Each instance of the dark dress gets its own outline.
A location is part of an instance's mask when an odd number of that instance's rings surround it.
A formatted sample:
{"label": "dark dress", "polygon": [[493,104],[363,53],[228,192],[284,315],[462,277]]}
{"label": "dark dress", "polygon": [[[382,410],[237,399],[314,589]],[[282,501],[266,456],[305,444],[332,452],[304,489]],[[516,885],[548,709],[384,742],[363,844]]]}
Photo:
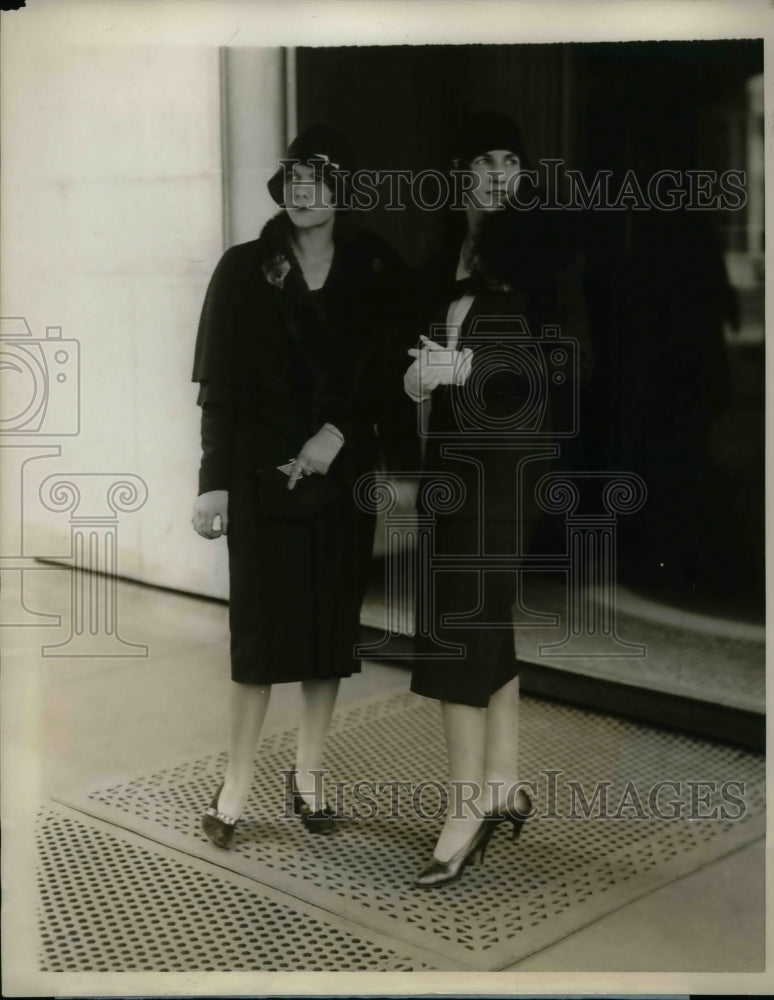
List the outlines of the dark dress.
{"label": "dark dress", "polygon": [[[351,489],[358,476],[373,469],[379,455],[378,427],[389,441],[391,400],[398,400],[399,366],[392,339],[402,271],[395,253],[379,239],[336,220],[334,260],[323,288],[310,293],[289,247],[289,222],[283,213],[268,222],[258,240],[228,249],[213,275],[202,312],[193,377],[201,384],[202,442],[199,493],[228,489],[229,612],[232,679],[240,683],[265,684],[347,676],[360,669],[352,649],[359,636],[359,615],[372,551],[374,517],[356,506]],[[289,462],[325,422],[336,425],[346,441],[328,471],[341,486],[336,498],[306,519],[289,521],[265,512],[259,502],[256,472]]]}
{"label": "dark dress", "polygon": [[[463,282],[454,282],[460,244],[450,253],[440,255],[422,269],[417,279],[425,300],[425,329],[437,342],[441,336],[434,324],[445,324],[449,304],[463,294],[474,294],[473,302],[461,325],[457,347],[473,349],[472,370],[464,386],[440,386],[433,391],[418,506],[420,513],[434,516],[434,552],[438,557],[525,554],[540,512],[535,496],[535,485],[559,455],[559,438],[575,417],[568,382],[587,376],[589,357],[584,300],[576,264],[546,253],[542,268],[521,268],[498,251],[497,266]],[[516,596],[516,573],[504,570],[487,570],[474,566],[430,574],[427,562],[421,567],[420,593],[431,595],[429,634],[419,634],[411,690],[425,696],[476,707],[486,707],[492,694],[518,674],[511,612]],[[442,478],[455,477],[463,499],[453,509],[439,510],[432,496]],[[558,342],[549,325],[561,325],[559,338],[576,340],[577,349]],[[449,654],[443,644],[462,644],[465,652]],[[467,613],[467,622],[444,622],[444,617]]]}

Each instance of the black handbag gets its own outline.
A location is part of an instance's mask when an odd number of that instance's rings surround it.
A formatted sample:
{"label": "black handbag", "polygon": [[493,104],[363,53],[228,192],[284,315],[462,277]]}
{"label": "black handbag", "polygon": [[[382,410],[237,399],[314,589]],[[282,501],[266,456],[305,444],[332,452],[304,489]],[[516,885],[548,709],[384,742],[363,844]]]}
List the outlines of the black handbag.
{"label": "black handbag", "polygon": [[293,489],[288,489],[289,476],[277,467],[272,466],[257,470],[256,478],[257,486],[258,515],[263,518],[286,521],[301,521],[315,517],[342,495],[344,487],[337,477],[329,472],[324,475],[316,474],[303,476],[297,480]]}

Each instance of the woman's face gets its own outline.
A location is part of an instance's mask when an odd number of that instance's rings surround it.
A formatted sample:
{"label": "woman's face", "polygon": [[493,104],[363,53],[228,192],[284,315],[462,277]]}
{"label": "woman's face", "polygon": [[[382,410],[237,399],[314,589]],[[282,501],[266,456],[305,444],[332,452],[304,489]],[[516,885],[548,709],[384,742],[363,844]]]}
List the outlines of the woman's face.
{"label": "woman's face", "polygon": [[311,164],[298,163],[293,165],[291,174],[285,182],[284,194],[286,211],[293,225],[300,229],[310,229],[323,225],[333,218],[334,209],[332,192]]}
{"label": "woman's face", "polygon": [[468,196],[470,206],[478,211],[491,212],[502,210],[509,196],[514,197],[520,181],[520,160],[517,154],[509,150],[500,149],[486,151],[474,157],[467,170],[474,176],[474,182]]}

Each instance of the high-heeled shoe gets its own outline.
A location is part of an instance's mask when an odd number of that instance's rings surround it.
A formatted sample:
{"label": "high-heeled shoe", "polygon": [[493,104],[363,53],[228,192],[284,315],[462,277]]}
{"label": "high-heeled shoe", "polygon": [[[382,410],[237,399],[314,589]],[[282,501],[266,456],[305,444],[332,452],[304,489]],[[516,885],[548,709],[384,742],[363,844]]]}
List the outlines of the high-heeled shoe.
{"label": "high-heeled shoe", "polygon": [[218,810],[218,805],[220,794],[223,788],[223,784],[220,785],[214,796],[201,821],[202,828],[207,837],[215,846],[225,849],[229,847],[233,839],[238,819],[230,816]]}
{"label": "high-heeled shoe", "polygon": [[297,787],[295,772],[292,776],[292,804],[294,813],[301,818],[303,826],[311,833],[327,835],[333,833],[335,828],[334,814],[326,804],[321,809],[313,810],[304,799]]}
{"label": "high-heeled shoe", "polygon": [[512,840],[516,840],[521,834],[525,824],[532,814],[532,800],[524,789],[520,787],[515,798],[507,801],[505,805],[495,809],[489,816],[494,822],[506,821],[512,824]]}
{"label": "high-heeled shoe", "polygon": [[418,888],[432,888],[451,883],[459,879],[467,865],[478,857],[478,864],[483,864],[486,849],[496,826],[496,822],[492,822],[493,816],[485,816],[468,845],[464,846],[445,863],[434,858],[428,867],[414,880],[413,885]]}

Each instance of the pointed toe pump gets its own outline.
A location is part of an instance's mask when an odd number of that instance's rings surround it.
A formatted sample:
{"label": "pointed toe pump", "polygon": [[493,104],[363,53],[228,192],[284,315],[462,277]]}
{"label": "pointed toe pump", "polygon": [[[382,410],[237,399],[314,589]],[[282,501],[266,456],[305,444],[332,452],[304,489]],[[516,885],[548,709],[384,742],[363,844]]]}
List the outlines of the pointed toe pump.
{"label": "pointed toe pump", "polygon": [[467,865],[477,860],[482,866],[487,846],[496,827],[506,821],[512,825],[512,840],[516,840],[522,832],[525,822],[532,816],[532,802],[530,797],[523,789],[519,789],[518,793],[503,806],[486,815],[469,844],[465,846],[446,862],[433,859],[429,866],[413,881],[416,888],[432,888],[451,883],[459,879]]}
{"label": "pointed toe pump", "polygon": [[483,864],[486,849],[496,824],[488,817],[484,817],[470,842],[462,848],[451,858],[445,863],[434,858],[425,870],[414,880],[413,885],[417,888],[434,888],[451,883],[459,879],[468,864],[477,860],[479,864]]}

